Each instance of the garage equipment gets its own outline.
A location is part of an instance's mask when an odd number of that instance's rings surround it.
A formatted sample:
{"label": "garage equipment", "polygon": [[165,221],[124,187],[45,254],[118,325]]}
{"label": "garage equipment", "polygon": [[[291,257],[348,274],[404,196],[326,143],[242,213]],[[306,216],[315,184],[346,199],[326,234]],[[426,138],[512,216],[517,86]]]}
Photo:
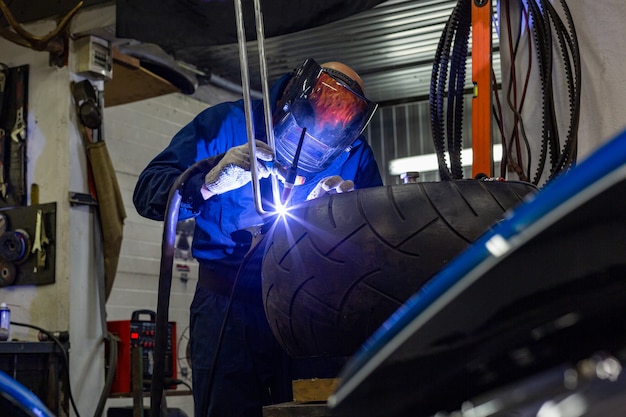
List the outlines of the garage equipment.
{"label": "garage equipment", "polygon": [[[133,312],[130,320],[107,321],[107,328],[110,333],[118,338],[118,360],[114,370],[109,370],[115,372],[115,377],[110,390],[110,394],[125,393],[131,393],[132,384],[131,365],[132,351],[141,348],[141,363],[142,381],[151,382],[153,377],[154,352],[156,329],[156,312],[149,310],[138,310]],[[176,330],[176,323],[169,321],[168,325],[166,343],[164,378],[175,379],[177,375]],[[170,385],[168,389],[176,389],[176,385]],[[107,368],[112,365],[107,363]],[[109,357],[108,353],[105,357]]]}

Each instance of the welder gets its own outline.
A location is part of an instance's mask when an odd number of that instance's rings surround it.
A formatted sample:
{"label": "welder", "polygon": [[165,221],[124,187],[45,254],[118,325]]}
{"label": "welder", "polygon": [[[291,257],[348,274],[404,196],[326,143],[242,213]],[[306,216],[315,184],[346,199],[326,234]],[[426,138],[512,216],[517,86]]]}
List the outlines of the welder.
{"label": "welder", "polygon": [[365,97],[363,82],[353,69],[341,62],[330,62],[320,65],[310,58],[292,71],[284,75],[272,85],[270,93],[275,150],[266,144],[263,102],[252,100],[252,109],[256,149],[256,164],[251,162],[247,135],[243,100],[218,104],[203,111],[175,135],[169,145],[152,160],[140,175],[134,191],[133,202],[140,215],[157,220],[164,219],[170,188],[184,171],[199,160],[206,170],[191,177],[182,187],[179,220],[195,218],[192,253],[199,263],[198,280],[190,314],[190,345],[195,416],[262,416],[262,405],[291,401],[292,360],[287,357],[272,335],[263,308],[261,289],[261,259],[263,251],[254,246],[252,230],[268,222],[255,208],[250,166],[256,166],[264,208],[270,211],[280,203],[273,200],[271,173],[282,173],[281,194],[293,205],[329,192],[346,192],[354,189],[383,185],[372,151],[362,134],[377,106]]}

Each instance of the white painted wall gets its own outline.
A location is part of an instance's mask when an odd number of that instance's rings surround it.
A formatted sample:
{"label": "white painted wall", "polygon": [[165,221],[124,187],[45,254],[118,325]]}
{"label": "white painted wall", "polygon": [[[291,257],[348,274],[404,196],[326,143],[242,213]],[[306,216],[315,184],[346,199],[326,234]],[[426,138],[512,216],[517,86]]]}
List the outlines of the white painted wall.
{"label": "white painted wall", "polygon": [[[105,125],[107,146],[115,166],[127,214],[118,272],[112,292],[107,303],[108,320],[129,320],[133,311],[143,309],[156,310],[162,236],[162,223],[140,217],[133,206],[132,195],[138,175],[151,159],[167,145],[175,133],[208,105],[181,94],[174,94],[105,109]],[[169,320],[177,322],[178,338],[189,324],[188,311],[197,279],[197,262],[188,262],[192,271],[188,282],[183,281],[177,273],[173,273],[170,300]],[[194,414],[191,396],[173,396],[167,398],[168,407],[182,408],[190,417]],[[112,399],[107,402],[108,407],[129,406],[132,402],[128,399]],[[145,399],[145,406],[149,405],[149,399]],[[178,389],[187,389],[183,385]]]}
{"label": "white painted wall", "polygon": [[[101,332],[95,320],[96,312],[92,307],[96,300],[89,267],[93,256],[91,252],[90,213],[84,208],[71,208],[68,199],[69,191],[85,192],[85,163],[84,152],[76,128],[74,108],[69,89],[71,75],[69,67],[57,68],[48,67],[48,53],[36,52],[0,39],[0,61],[11,67],[30,64],[27,150],[28,154],[28,184],[38,183],[40,191],[40,203],[57,202],[55,243],[56,247],[56,281],[53,285],[0,288],[0,299],[8,303],[12,310],[12,320],[37,326],[52,331],[69,330],[72,350],[70,371],[75,398],[80,402],[81,394],[87,392],[91,394],[97,390],[103,377],[103,365],[91,369],[90,364],[98,362]],[[37,332],[29,329],[12,326],[11,339],[37,341]],[[25,27],[33,34],[45,34],[55,28],[55,22],[41,22]],[[92,401],[81,401],[86,404]]]}
{"label": "white painted wall", "polygon": [[[72,388],[82,417],[91,417],[104,382],[102,333],[99,325],[97,297],[94,283],[91,214],[87,207],[69,207],[68,191],[87,192],[84,150],[77,134],[69,83],[73,76],[69,68],[49,68],[47,54],[28,50],[0,39],[0,61],[10,66],[31,64],[29,100],[29,181],[40,184],[40,203],[57,201],[57,260],[56,283],[48,286],[0,288],[0,300],[12,304],[13,320],[32,324],[52,330],[71,330],[71,376]],[[109,320],[128,319],[132,311],[144,308],[155,309],[162,228],[163,224],[138,217],[132,205],[131,196],[137,174],[154,155],[165,146],[173,134],[207,105],[179,93],[105,110],[105,139],[117,173],[127,212],[119,270],[107,308]],[[626,75],[622,69],[626,64],[626,53],[622,46],[626,33],[626,9],[621,0],[581,0],[568,2],[576,21],[583,61],[583,108],[581,118],[579,151],[581,158],[626,127]],[[174,274],[171,301],[170,318],[177,322],[179,334],[187,327],[187,313],[195,283],[195,268],[186,284]],[[191,416],[191,397],[168,397],[168,406],[181,408]],[[26,26],[32,33],[45,34],[54,27],[53,21]],[[14,327],[13,337],[34,340],[36,333]],[[107,406],[130,405],[130,399],[108,400]],[[216,103],[228,98],[223,92],[215,91]]]}
{"label": "white painted wall", "polygon": [[[58,201],[57,214],[57,261],[56,284],[36,287],[16,287],[0,288],[0,299],[10,304],[13,321],[31,323],[52,330],[66,329],[69,317],[69,264],[68,260],[69,208],[67,197],[70,173],[69,169],[70,153],[74,141],[69,123],[70,109],[70,99],[68,86],[69,72],[67,68],[49,68],[47,62],[48,58],[47,54],[33,52],[0,39],[0,61],[11,67],[30,64],[29,105],[27,123],[28,183],[36,182],[40,188],[40,203]],[[32,333],[28,329],[13,327],[12,337],[22,338]],[[55,25],[41,24],[32,27],[32,32],[45,32]],[[49,306],[57,300],[65,301],[51,310]]]}
{"label": "white painted wall", "polygon": [[579,135],[580,139],[579,152],[584,158],[600,144],[626,128],[626,73],[623,69],[626,64],[626,50],[623,45],[626,38],[626,27],[624,23],[626,16],[626,6],[622,0],[605,0],[600,2],[589,0],[569,2],[575,21],[581,50],[583,79],[582,96],[582,106]]}

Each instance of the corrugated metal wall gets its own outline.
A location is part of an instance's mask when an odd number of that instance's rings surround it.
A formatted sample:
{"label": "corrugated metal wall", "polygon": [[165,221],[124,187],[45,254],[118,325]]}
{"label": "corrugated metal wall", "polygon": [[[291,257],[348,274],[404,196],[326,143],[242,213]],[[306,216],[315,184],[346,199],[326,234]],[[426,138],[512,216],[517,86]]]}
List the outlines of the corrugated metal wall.
{"label": "corrugated metal wall", "polygon": [[[265,52],[269,79],[273,80],[294,68],[307,58],[312,58],[320,63],[339,60],[353,67],[362,77],[366,87],[366,94],[372,100],[382,104],[393,102],[418,100],[428,96],[433,60],[444,27],[458,0],[388,0],[371,9],[337,22],[290,34],[266,39]],[[200,67],[238,83],[240,79],[239,58],[237,45],[230,44],[206,48],[198,48],[198,55],[193,59]],[[260,91],[259,59],[256,40],[247,43],[249,69],[253,88]],[[497,38],[494,32],[493,43],[497,51]],[[494,62],[498,65],[498,56],[494,56]],[[466,86],[471,87],[471,79]]]}
{"label": "corrugated metal wall", "polygon": [[[401,184],[400,178],[396,175],[391,175],[389,171],[389,163],[394,159],[435,153],[430,121],[430,109],[428,100],[417,102],[387,106],[379,108],[369,125],[365,133],[368,140],[374,151],[385,185]],[[463,134],[463,148],[471,148],[471,114],[472,96],[466,96],[464,103]],[[437,171],[425,172],[421,171],[419,181],[436,181],[440,179]],[[463,175],[471,177],[471,167]]]}

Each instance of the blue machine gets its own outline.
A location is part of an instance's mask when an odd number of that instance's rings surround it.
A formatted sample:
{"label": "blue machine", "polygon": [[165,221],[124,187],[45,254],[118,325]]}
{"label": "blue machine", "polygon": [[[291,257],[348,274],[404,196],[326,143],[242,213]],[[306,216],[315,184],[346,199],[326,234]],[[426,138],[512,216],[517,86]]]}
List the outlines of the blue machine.
{"label": "blue machine", "polygon": [[[581,402],[576,409],[586,415],[602,415],[602,407],[623,411],[626,403],[626,378],[621,375],[621,364],[626,358],[626,164],[626,136],[624,132],[606,144],[576,167],[549,183],[530,200],[520,206],[439,272],[384,323],[352,358],[340,375],[340,382],[327,404],[337,415],[380,416],[429,416],[456,412],[460,415],[488,416],[516,409],[516,415],[536,415],[539,408],[576,394]],[[612,387],[588,389],[590,381]],[[463,413],[469,406],[474,414]]]}
{"label": "blue machine", "polygon": [[55,417],[38,397],[20,383],[0,370],[0,408],[2,416],[27,417]]}

